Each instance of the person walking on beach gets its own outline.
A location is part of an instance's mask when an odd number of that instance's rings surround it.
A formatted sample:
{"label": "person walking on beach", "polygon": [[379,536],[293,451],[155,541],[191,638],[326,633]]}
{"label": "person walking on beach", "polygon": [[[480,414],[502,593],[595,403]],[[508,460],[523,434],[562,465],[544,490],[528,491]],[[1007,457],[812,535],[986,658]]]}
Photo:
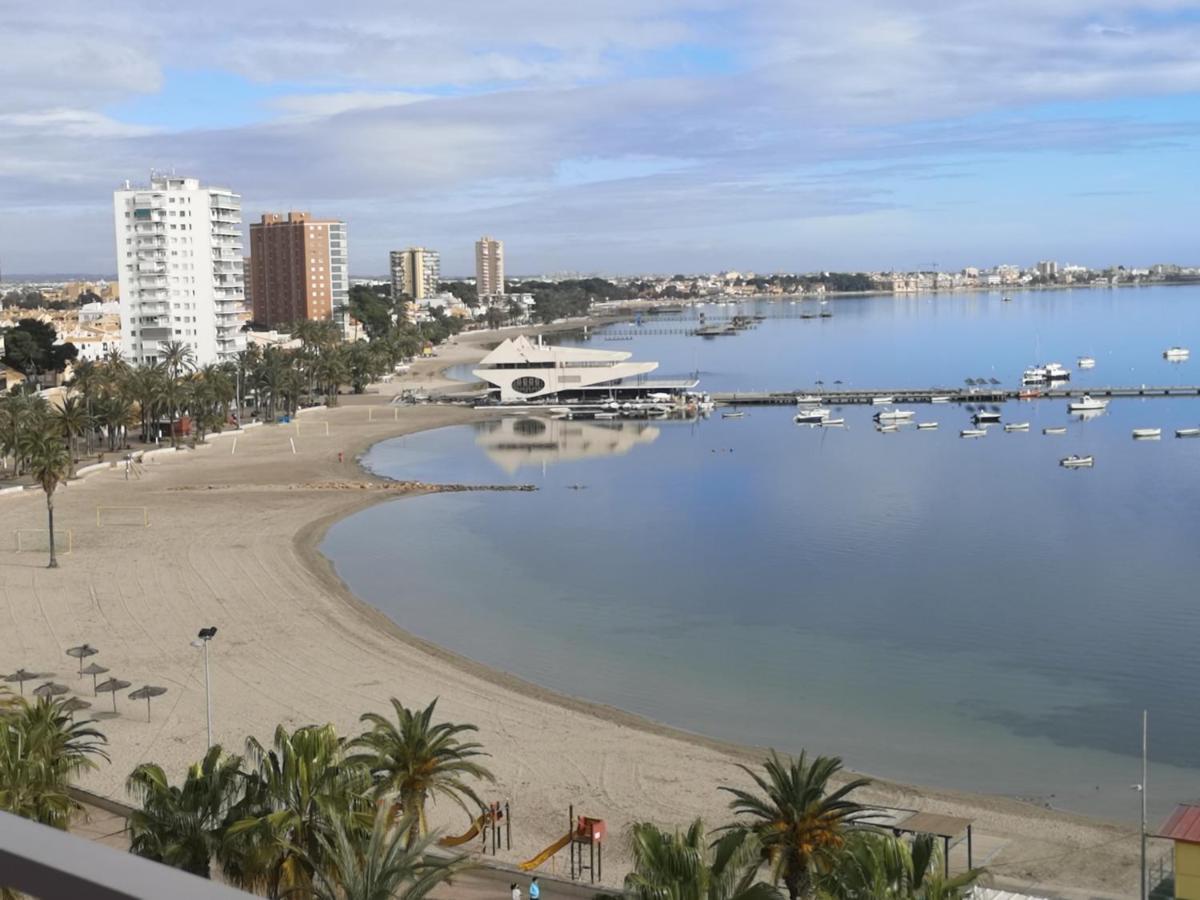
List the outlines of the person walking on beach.
{"label": "person walking on beach", "polygon": [[528,892],[529,900],[539,900],[540,896],[540,888],[537,877],[533,877],[530,884]]}
{"label": "person walking on beach", "polygon": [[512,883],[510,887],[511,887],[511,900],[521,900],[521,891],[519,887],[516,883]]}

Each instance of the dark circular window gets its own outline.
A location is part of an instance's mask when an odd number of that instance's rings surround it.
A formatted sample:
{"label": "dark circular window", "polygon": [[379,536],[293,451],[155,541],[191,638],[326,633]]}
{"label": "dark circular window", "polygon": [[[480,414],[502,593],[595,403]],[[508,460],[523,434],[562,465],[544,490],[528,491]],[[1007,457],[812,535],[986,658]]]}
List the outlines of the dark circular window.
{"label": "dark circular window", "polygon": [[524,376],[514,380],[512,384],[513,389],[518,392],[524,394],[533,394],[545,388],[546,384],[544,380],[540,378],[532,376]]}
{"label": "dark circular window", "polygon": [[537,419],[519,419],[514,423],[513,427],[514,433],[524,436],[538,436],[542,434],[546,431],[546,424]]}

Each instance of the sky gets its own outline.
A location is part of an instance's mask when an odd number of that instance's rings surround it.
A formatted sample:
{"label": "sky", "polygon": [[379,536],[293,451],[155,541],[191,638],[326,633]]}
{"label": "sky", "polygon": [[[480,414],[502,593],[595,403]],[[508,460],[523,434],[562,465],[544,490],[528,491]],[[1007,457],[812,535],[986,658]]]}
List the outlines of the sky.
{"label": "sky", "polygon": [[1200,262],[1200,53],[1200,3],[1106,0],[612,0],[590,4],[546,0],[443,0],[428,5],[384,0],[258,0],[234,5],[59,0],[0,4],[0,265],[5,273],[114,272],[112,191],[128,179],[144,183],[155,168],[240,191],[245,219],[293,208],[348,221],[352,276],[384,274],[388,250],[417,244],[441,250],[444,274],[473,274],[473,241],[485,233],[505,240],[509,274],[866,270],[1029,264],[1045,258],[1094,266]]}

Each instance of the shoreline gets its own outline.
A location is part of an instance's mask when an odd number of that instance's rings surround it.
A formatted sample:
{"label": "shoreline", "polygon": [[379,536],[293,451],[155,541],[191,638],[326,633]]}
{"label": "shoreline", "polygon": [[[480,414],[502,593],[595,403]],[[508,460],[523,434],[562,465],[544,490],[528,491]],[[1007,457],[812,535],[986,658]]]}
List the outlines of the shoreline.
{"label": "shoreline", "polygon": [[[59,665],[62,680],[78,688],[62,649],[84,639],[102,648],[98,660],[131,681],[150,678],[172,690],[155,708],[149,725],[130,703],[120,719],[100,713],[114,761],[81,785],[124,800],[123,777],[136,763],[153,758],[174,777],[203,750],[203,686],[196,658],[186,652],[196,624],[218,623],[223,631],[213,649],[216,734],[235,752],[249,733],[265,739],[269,727],[330,720],[344,733],[354,733],[359,712],[384,708],[389,695],[413,704],[441,696],[444,716],[478,724],[505,796],[514,799],[516,850],[500,859],[524,859],[558,836],[568,802],[607,818],[615,835],[634,817],[681,825],[700,813],[714,826],[725,808],[716,784],[739,780],[736,763],[761,761],[762,750],[708,738],[608,706],[558,693],[426,642],[351,592],[318,547],[331,524],[397,495],[388,491],[304,490],[319,481],[379,481],[359,463],[359,455],[380,441],[419,431],[482,420],[481,413],[437,405],[401,409],[396,420],[368,422],[367,407],[380,402],[367,395],[309,415],[333,424],[334,438],[299,436],[296,456],[285,451],[292,429],[273,425],[246,432],[235,456],[220,440],[200,450],[164,455],[148,466],[143,481],[126,483],[114,469],[71,484],[58,503],[61,526],[76,531],[75,550],[59,570],[44,570],[40,556],[0,551],[0,592],[14,625],[0,636],[0,656],[6,667]],[[995,864],[1005,884],[1036,883],[1067,896],[1125,896],[1136,881],[1136,832],[1126,827],[1005,798],[877,781],[863,796],[869,802],[974,817],[978,836],[992,840]],[[153,525],[146,530],[95,529],[89,523],[93,505],[129,505],[131,493],[147,505]],[[37,527],[45,517],[40,493],[6,500],[13,526]],[[458,831],[446,806],[434,809],[434,822]],[[621,876],[623,852],[613,847],[610,883]],[[340,450],[351,466],[335,462]],[[209,490],[217,482],[234,490]]]}

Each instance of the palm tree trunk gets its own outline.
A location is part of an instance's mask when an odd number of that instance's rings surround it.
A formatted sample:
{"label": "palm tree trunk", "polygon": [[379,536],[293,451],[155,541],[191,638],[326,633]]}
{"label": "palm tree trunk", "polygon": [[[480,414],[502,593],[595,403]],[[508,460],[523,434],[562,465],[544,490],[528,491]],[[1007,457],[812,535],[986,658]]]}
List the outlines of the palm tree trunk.
{"label": "palm tree trunk", "polygon": [[48,513],[49,547],[49,559],[48,568],[58,568],[55,549],[54,520],[53,492],[51,491],[46,493],[46,497]]}

